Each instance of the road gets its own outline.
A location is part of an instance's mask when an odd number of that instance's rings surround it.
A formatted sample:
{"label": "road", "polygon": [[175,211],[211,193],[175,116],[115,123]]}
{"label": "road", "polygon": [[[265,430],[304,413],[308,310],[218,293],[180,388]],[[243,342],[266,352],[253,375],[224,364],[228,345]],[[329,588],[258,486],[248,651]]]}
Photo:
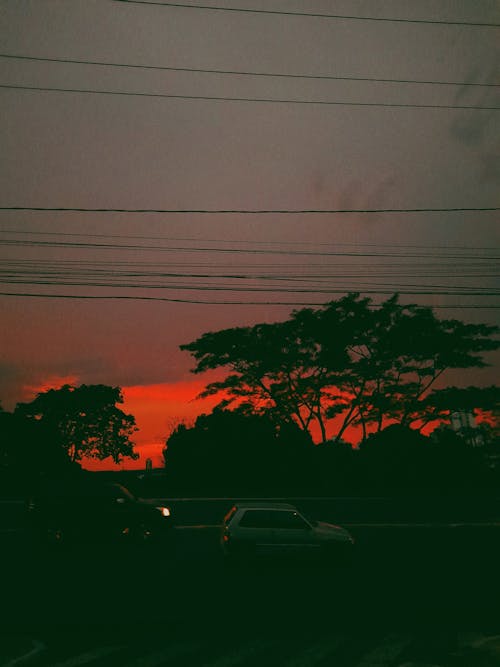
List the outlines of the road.
{"label": "road", "polygon": [[92,636],[78,634],[45,636],[42,640],[11,640],[10,645],[0,649],[0,664],[4,667],[20,667],[24,664],[34,667],[75,667],[85,665],[89,667],[107,666],[138,667],[324,667],[331,665],[338,667],[449,667],[497,667],[500,656],[500,636],[473,633],[440,634],[434,631],[424,631],[417,633],[378,632],[360,635],[357,631],[343,632],[332,631],[325,633],[297,633],[286,638],[265,636],[246,638],[222,635],[181,637],[165,633],[162,637],[141,634],[126,638],[122,635]]}
{"label": "road", "polygon": [[[294,665],[322,665],[335,656],[335,665],[391,666],[417,664],[475,667],[493,664],[489,649],[466,648],[466,641],[479,642],[500,634],[499,603],[500,597],[499,540],[496,522],[425,522],[379,521],[380,516],[371,516],[364,522],[352,511],[347,526],[357,540],[357,558],[351,567],[337,568],[312,562],[261,562],[234,569],[226,566],[219,551],[217,522],[226,501],[186,503],[170,502],[180,522],[167,544],[121,549],[88,544],[49,553],[25,550],[21,532],[4,534],[3,546],[2,625],[5,634],[21,640],[20,654],[36,652],[30,659],[33,664],[146,665]],[[387,644],[396,646],[397,660],[365,658],[375,651],[384,651]],[[334,520],[324,506],[316,511],[316,518]],[[481,650],[481,658],[470,662],[472,651]],[[169,658],[169,651],[179,652],[178,658]]]}

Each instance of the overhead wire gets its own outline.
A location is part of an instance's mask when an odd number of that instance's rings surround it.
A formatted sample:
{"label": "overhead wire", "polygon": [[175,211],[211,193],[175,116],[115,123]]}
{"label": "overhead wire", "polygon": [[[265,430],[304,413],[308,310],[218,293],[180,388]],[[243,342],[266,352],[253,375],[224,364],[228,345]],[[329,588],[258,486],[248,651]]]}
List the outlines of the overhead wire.
{"label": "overhead wire", "polygon": [[190,4],[173,2],[146,0],[113,0],[117,2],[139,5],[152,5],[188,9],[255,14],[287,16],[303,17],[327,19],[367,21],[401,23],[436,25],[483,27],[499,27],[500,24],[494,23],[466,21],[456,21],[432,19],[417,19],[390,17],[382,17],[351,15],[343,15],[312,12],[302,12],[264,9],[222,6],[199,4]]}
{"label": "overhead wire", "polygon": [[[497,207],[466,208],[372,209],[311,209],[307,210],[289,209],[264,210],[256,209],[224,209],[220,210],[202,209],[114,209],[11,207],[1,207],[0,210],[136,213],[251,214],[319,214],[348,213],[428,213],[435,212],[498,211]],[[85,90],[70,88],[52,88],[1,84],[1,88],[41,91],[97,94],[245,102],[256,102],[388,107],[499,110],[500,107],[421,104],[400,104],[365,102],[345,102],[341,101],[195,96],[101,90]],[[127,288],[246,292],[271,292],[335,294],[346,293],[351,288],[333,289],[272,288],[201,285],[159,285],[142,283],[138,284],[110,282],[70,282],[64,271],[54,272],[67,281],[20,280],[24,272],[10,269],[10,279],[0,281],[12,284],[18,283],[34,285],[69,285],[81,287],[114,287]],[[5,242],[4,245],[16,245],[62,247],[146,250],[169,250],[177,252],[209,252],[267,254],[285,254],[360,257],[405,257],[400,253],[333,253],[235,248],[169,248],[110,244],[26,242]],[[0,56],[31,60],[148,69],[158,69],[255,76],[281,76],[289,78],[319,78],[402,83],[425,83],[447,85],[482,85],[494,87],[498,84],[484,84],[407,80],[391,80],[367,78],[245,72],[134,65],[63,59],[38,58],[0,54]],[[0,293],[7,296],[70,298],[127,299],[227,305],[322,305],[286,302],[244,302],[230,301],[220,302],[132,295],[68,295],[13,293]],[[454,287],[453,291],[446,286],[426,286],[430,291],[401,291],[406,295],[497,296],[500,292],[487,287],[482,288]],[[318,276],[258,276],[199,274],[180,274],[168,273],[161,276],[172,278],[199,278],[267,280],[304,282],[317,280]],[[161,4],[168,6],[275,14],[314,15],[288,12],[215,7],[174,3],[136,2],[132,0],[119,0],[124,2],[129,1],[135,4]],[[492,24],[485,24],[362,17],[349,17],[329,15],[320,16],[332,18],[393,21],[415,23],[444,23],[450,25],[484,25],[496,27]],[[443,254],[434,256],[438,258],[484,261],[495,260],[500,258]],[[107,273],[107,279],[124,277],[151,278],[152,274],[135,275],[114,270]],[[467,307],[474,308],[497,307],[467,304],[463,305],[444,305],[440,307],[458,308]],[[393,294],[394,288],[390,291],[366,290],[362,292],[376,294]],[[410,254],[406,257],[428,257],[429,255]],[[328,280],[330,276],[320,275],[319,279]]]}
{"label": "overhead wire", "polygon": [[[474,253],[446,254],[412,253],[407,251],[397,253],[307,252],[308,255],[333,256],[338,260],[349,259],[349,265],[338,264],[335,271],[327,264],[328,273],[310,273],[315,268],[305,264],[308,272],[301,274],[295,270],[292,274],[288,263],[284,265],[274,264],[272,272],[264,273],[261,264],[250,266],[254,272],[241,273],[242,267],[239,261],[237,270],[233,265],[226,274],[220,265],[207,264],[203,273],[188,271],[189,265],[177,263],[184,271],[173,271],[170,263],[131,263],[84,261],[70,261],[11,259],[0,263],[0,282],[14,284],[32,284],[132,288],[195,289],[209,290],[282,292],[282,285],[278,288],[271,283],[284,284],[286,292],[326,293],[330,293],[333,288],[329,284],[346,291],[358,290],[367,285],[371,287],[377,285],[393,291],[408,292],[408,288],[420,288],[418,293],[440,293],[444,290],[455,295],[498,296],[500,292],[489,286],[457,285],[457,279],[494,278],[498,275],[498,258]],[[123,249],[129,251],[158,249],[190,252],[195,251],[210,255],[222,249],[202,247],[186,248],[158,246],[93,244],[61,244],[64,249],[93,250]],[[352,262],[361,258],[387,258],[412,259],[405,262],[406,273],[401,273],[400,264],[396,265],[397,272],[388,271],[389,266],[371,263],[367,268]],[[287,256],[303,253],[295,250],[273,250],[259,248],[258,253]],[[453,278],[454,286],[429,284],[430,277]],[[229,254],[253,253],[254,248],[223,248]],[[455,261],[460,258],[462,269],[460,274],[456,272]],[[409,278],[417,278],[425,282],[415,283],[401,282]],[[42,250],[60,246],[56,243],[41,245]],[[190,281],[182,284],[168,282],[179,278]],[[268,282],[268,287],[255,288],[257,282]],[[245,281],[249,286],[235,287],[234,283]],[[426,259],[425,264],[415,263],[414,259]],[[220,284],[221,280],[234,281],[225,285]],[[298,287],[299,284],[310,286],[307,290]],[[123,282],[133,278],[135,283]],[[434,276],[428,270],[433,266]],[[371,277],[370,283],[362,282]],[[163,281],[151,283],[151,279]],[[192,282],[202,279],[203,283]],[[475,270],[467,272],[470,266]]]}
{"label": "overhead wire", "polygon": [[[173,298],[153,296],[125,295],[77,295],[41,293],[17,292],[0,292],[0,296],[26,297],[37,298],[73,299],[80,300],[122,300],[145,301],[154,301],[191,304],[208,305],[232,305],[259,306],[263,305],[268,306],[313,306],[320,307],[324,305],[324,302],[315,302],[293,301],[284,302],[280,301],[220,301],[193,299]],[[500,309],[500,305],[453,304],[439,304],[426,306],[423,304],[417,304],[422,307],[428,307],[440,309],[476,309],[480,310],[491,309]],[[376,303],[373,307],[377,307]]]}
{"label": "overhead wire", "polygon": [[401,79],[361,76],[287,73],[281,72],[270,72],[239,70],[164,66],[110,62],[95,60],[46,57],[0,53],[0,58],[39,62],[86,65],[127,69],[133,69],[190,73],[200,73],[237,76],[317,80],[344,81],[408,84],[453,86],[488,87],[500,87],[500,83],[485,83],[461,81],[448,81],[413,79]]}
{"label": "overhead wire", "polygon": [[[325,279],[341,277],[364,277],[371,275],[393,277],[397,275],[408,277],[429,277],[431,271],[435,272],[434,276],[463,277],[497,277],[500,273],[500,265],[495,261],[475,255],[461,257],[462,262],[460,271],[456,271],[456,256],[433,258],[440,261],[393,263],[389,262],[373,263],[371,254],[369,263],[364,262],[365,255],[354,256],[349,254],[347,262],[338,262],[346,257],[340,254],[335,256],[336,264],[305,264],[275,263],[271,265],[258,263],[252,264],[226,264],[165,262],[117,262],[116,259],[106,261],[37,259],[0,259],[0,272],[30,274],[63,272],[77,274],[88,272],[92,274],[101,273],[116,275],[211,277],[217,278],[302,279]],[[406,254],[400,254],[399,258],[407,260]],[[363,258],[363,262],[355,261],[358,257]],[[206,271],[203,273],[193,273],[193,271]],[[401,272],[402,265],[406,267],[405,271]],[[306,267],[307,272],[298,271]],[[182,269],[182,273],[173,272]],[[246,269],[247,273],[240,273]]]}
{"label": "overhead wire", "polygon": [[[40,241],[29,239],[0,239],[0,245],[13,247],[90,248],[121,250],[171,252],[201,252],[269,255],[292,255],[336,257],[340,256],[359,257],[402,257],[400,253],[389,252],[379,253],[370,252],[338,251],[289,250],[256,248],[228,248],[199,246],[195,247],[181,246],[171,246],[122,244],[68,241]],[[433,253],[432,257],[439,258],[464,259],[464,254],[452,255],[448,253]],[[429,253],[406,253],[404,257],[429,257]],[[500,260],[500,255],[487,255],[480,259]],[[478,259],[479,255],[473,255],[474,259]]]}
{"label": "overhead wire", "polygon": [[[183,292],[215,292],[242,293],[334,295],[357,291],[370,294],[388,295],[397,292],[405,296],[427,295],[470,298],[488,298],[500,296],[500,290],[490,285],[473,285],[470,281],[479,278],[495,278],[498,274],[498,257],[486,248],[476,249],[463,247],[416,247],[393,244],[367,244],[368,251],[360,244],[346,244],[341,251],[311,250],[311,244],[302,244],[307,250],[297,249],[298,243],[284,248],[282,242],[267,242],[268,247],[239,247],[252,242],[232,242],[233,247],[208,246],[218,241],[203,239],[184,239],[195,246],[80,242],[52,240],[59,232],[21,232],[22,240],[0,239],[0,243],[8,247],[31,247],[37,250],[63,249],[67,251],[144,251],[202,253],[209,256],[222,253],[226,256],[254,255],[290,258],[296,256],[319,257],[334,257],[340,264],[323,266],[328,272],[313,273],[315,267],[309,262],[304,273],[292,269],[289,263],[268,265],[267,274],[261,264],[230,266],[230,271],[224,272],[220,264],[175,263],[181,270],[173,271],[171,262],[117,262],[116,257],[111,261],[9,258],[6,262],[0,259],[0,284],[54,287],[66,286],[96,289],[109,288],[134,291],[155,290]],[[61,237],[80,238],[123,238],[118,235],[74,233],[61,232]],[[428,283],[432,278],[453,279],[453,285]],[[162,240],[172,243],[180,239],[140,236],[139,240]],[[51,241],[37,241],[25,236],[48,235]],[[205,267],[205,271],[187,271],[192,266]],[[251,272],[242,273],[243,266],[251,266]],[[457,258],[462,266],[459,274],[456,269]],[[195,302],[193,299],[173,299],[177,301]],[[358,265],[369,258],[370,265]],[[373,264],[373,260],[383,260],[384,264]],[[461,280],[470,280],[468,284],[460,284]],[[321,242],[321,249],[329,245]],[[405,266],[405,273],[401,273],[401,266]],[[406,260],[394,264],[393,260]],[[128,235],[134,241],[136,236]]]}
{"label": "overhead wire", "polygon": [[278,214],[287,215],[310,214],[367,214],[396,213],[405,214],[467,212],[492,212],[499,211],[500,207],[496,206],[470,207],[384,208],[342,208],[320,209],[192,209],[185,208],[181,209],[153,208],[107,208],[69,207],[0,206],[0,211],[62,212],[95,213],[122,213],[143,214],[147,213],[166,214],[214,214],[221,215],[232,214],[253,215]]}
{"label": "overhead wire", "polygon": [[300,245],[351,247],[415,248],[433,250],[440,248],[458,250],[489,250],[496,249],[500,250],[500,246],[495,247],[489,246],[459,246],[451,244],[442,245],[434,244],[430,245],[414,244],[396,244],[392,243],[340,242],[335,241],[325,242],[317,241],[311,242],[282,240],[278,241],[253,239],[248,241],[240,239],[236,240],[216,238],[153,236],[122,234],[109,234],[82,232],[65,232],[57,231],[53,232],[18,229],[0,229],[0,233],[23,235],[75,237],[132,239],[143,240],[157,240],[182,242],[225,243],[250,243],[258,245]]}
{"label": "overhead wire", "polygon": [[99,95],[155,98],[162,99],[195,100],[252,103],[288,104],[303,105],[339,106],[420,109],[472,110],[487,111],[493,111],[500,110],[498,106],[465,105],[449,104],[428,104],[375,102],[343,101],[302,99],[268,98],[207,95],[192,95],[106,90],[59,87],[49,86],[35,86],[12,84],[0,84],[0,89],[11,90],[20,90],[34,92],[52,92]]}
{"label": "overhead wire", "polygon": [[[500,289],[495,289],[489,286],[461,286],[453,285],[412,283],[362,282],[351,282],[346,284],[344,276],[337,276],[342,282],[336,282],[332,285],[328,285],[329,278],[321,280],[296,277],[263,276],[192,274],[163,273],[158,275],[103,273],[76,273],[74,277],[63,272],[44,273],[36,272],[36,277],[7,272],[0,272],[0,283],[9,284],[53,285],[104,287],[112,287],[138,289],[166,289],[208,291],[255,292],[334,293],[355,291],[371,292],[374,287],[404,294],[427,294],[473,296],[500,296]],[[154,279],[186,279],[191,281],[183,284],[167,282],[156,283],[148,282],[141,282],[141,279],[149,280]],[[252,283],[266,281],[279,284],[260,287]],[[236,283],[213,282],[207,285],[206,279],[215,280],[232,280]],[[133,278],[135,282],[123,282],[123,280]],[[289,287],[283,287],[280,283],[293,284]],[[197,280],[204,279],[202,283],[192,281],[193,278]],[[247,281],[247,285],[242,285],[240,281]]]}
{"label": "overhead wire", "polygon": [[[326,288],[322,287],[308,288],[295,286],[291,287],[282,287],[234,286],[197,284],[146,284],[126,283],[115,284],[109,282],[66,280],[51,281],[45,280],[0,279],[0,283],[15,284],[44,285],[48,286],[52,285],[98,287],[115,287],[133,289],[192,290],[203,292],[221,291],[238,292],[252,292],[330,294],[342,294],[356,290],[356,288],[343,286],[338,288],[334,287]],[[374,289],[372,287],[362,290],[363,293],[389,295],[397,292],[402,295],[475,296],[500,296],[500,289],[496,290],[489,288],[434,288],[408,289],[402,286],[401,290],[387,287]]]}

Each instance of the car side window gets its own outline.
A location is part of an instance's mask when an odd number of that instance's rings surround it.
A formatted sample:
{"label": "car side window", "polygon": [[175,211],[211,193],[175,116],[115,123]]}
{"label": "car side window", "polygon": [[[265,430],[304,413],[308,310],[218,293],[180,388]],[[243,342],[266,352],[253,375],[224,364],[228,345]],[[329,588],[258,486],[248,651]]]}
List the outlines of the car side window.
{"label": "car side window", "polygon": [[296,512],[280,512],[280,528],[289,529],[299,529],[304,530],[310,527],[304,519]]}
{"label": "car side window", "polygon": [[247,510],[240,520],[240,526],[248,528],[286,529],[308,529],[310,525],[296,512],[292,511],[254,510]]}
{"label": "car side window", "polygon": [[266,510],[246,510],[239,523],[240,527],[253,528],[273,528],[272,513]]}

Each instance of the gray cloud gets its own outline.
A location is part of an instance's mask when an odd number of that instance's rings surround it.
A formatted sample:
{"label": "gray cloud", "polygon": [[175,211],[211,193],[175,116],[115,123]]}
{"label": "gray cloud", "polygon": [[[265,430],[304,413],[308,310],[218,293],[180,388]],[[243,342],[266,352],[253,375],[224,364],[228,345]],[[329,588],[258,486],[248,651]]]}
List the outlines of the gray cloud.
{"label": "gray cloud", "polygon": [[486,153],[480,158],[481,164],[481,168],[479,174],[480,181],[484,183],[500,183],[500,147],[499,145],[497,152]]}

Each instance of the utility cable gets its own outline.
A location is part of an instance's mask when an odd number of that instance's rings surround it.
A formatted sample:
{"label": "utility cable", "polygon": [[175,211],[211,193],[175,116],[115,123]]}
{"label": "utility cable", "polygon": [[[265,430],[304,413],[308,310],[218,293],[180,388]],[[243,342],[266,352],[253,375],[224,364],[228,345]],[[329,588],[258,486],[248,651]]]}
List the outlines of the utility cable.
{"label": "utility cable", "polygon": [[109,234],[56,232],[47,232],[27,230],[5,229],[0,229],[0,233],[17,234],[15,235],[77,237],[133,239],[153,241],[159,240],[181,242],[226,243],[252,243],[258,245],[316,246],[339,247],[366,247],[427,249],[432,250],[438,249],[459,250],[500,250],[500,247],[488,246],[477,246],[435,245],[421,245],[377,243],[366,243],[362,242],[354,243],[338,242],[334,241],[326,242],[281,241],[263,240],[239,240],[187,237],[146,236],[140,235]]}
{"label": "utility cable", "polygon": [[[65,248],[119,250],[170,252],[239,254],[266,255],[306,256],[345,257],[412,257],[454,259],[463,259],[468,257],[462,254],[436,253],[428,254],[417,253],[373,252],[320,251],[300,250],[286,250],[255,248],[190,247],[182,246],[171,246],[124,244],[60,241],[45,241],[0,239],[0,245],[12,247]],[[500,256],[492,255],[484,256],[472,255],[471,258],[475,260],[499,260]]]}
{"label": "utility cable", "polygon": [[251,215],[274,214],[288,214],[292,215],[303,214],[368,214],[391,213],[432,213],[455,212],[484,212],[499,211],[500,207],[465,207],[421,208],[377,208],[355,209],[175,209],[143,208],[139,209],[127,208],[104,208],[48,207],[8,206],[0,206],[1,211],[61,212],[102,213],[134,213],[143,214],[147,213],[170,214],[247,214]]}
{"label": "utility cable", "polygon": [[[41,293],[7,292],[0,292],[0,296],[28,297],[35,298],[79,299],[82,300],[123,300],[146,301],[153,301],[209,305],[249,305],[256,306],[254,305],[293,306],[311,306],[322,307],[324,302],[302,302],[292,301],[288,302],[276,301],[219,301],[192,299],[186,299],[151,296],[125,295],[77,295]],[[434,309],[500,309],[499,305],[454,304],[432,305],[426,306],[419,304],[422,307],[428,307]],[[372,305],[377,308],[377,303]]]}
{"label": "utility cable", "polygon": [[456,81],[445,81],[410,79],[391,79],[376,77],[364,77],[341,75],[292,74],[286,73],[251,71],[216,69],[209,69],[152,65],[133,64],[64,58],[37,57],[33,56],[0,53],[0,58],[13,59],[28,61],[86,65],[131,69],[193,73],[204,73],[222,75],[232,75],[252,77],[264,77],[297,79],[366,82],[416,84],[454,86],[500,87],[500,84]]}
{"label": "utility cable", "polygon": [[440,109],[473,110],[484,110],[491,111],[500,110],[500,107],[492,106],[437,104],[389,103],[344,101],[312,100],[304,100],[265,98],[237,97],[206,95],[187,95],[156,93],[134,92],[88,89],[34,86],[7,84],[0,84],[0,88],[12,90],[20,90],[40,92],[55,92],[100,95],[135,97],[166,99],[193,100],[253,103],[286,104],[332,106],[378,107],[385,108]]}
{"label": "utility cable", "polygon": [[287,11],[246,8],[227,7],[198,4],[191,4],[146,0],[115,0],[115,2],[119,2],[138,5],[151,5],[189,9],[206,10],[224,12],[232,12],[271,15],[276,15],[343,20],[350,20],[367,21],[439,25],[458,26],[491,27],[499,27],[500,24],[479,22],[463,21],[457,21],[426,19],[416,19],[385,17],[362,16],[350,15],[342,15],[319,13],[293,12]]}

